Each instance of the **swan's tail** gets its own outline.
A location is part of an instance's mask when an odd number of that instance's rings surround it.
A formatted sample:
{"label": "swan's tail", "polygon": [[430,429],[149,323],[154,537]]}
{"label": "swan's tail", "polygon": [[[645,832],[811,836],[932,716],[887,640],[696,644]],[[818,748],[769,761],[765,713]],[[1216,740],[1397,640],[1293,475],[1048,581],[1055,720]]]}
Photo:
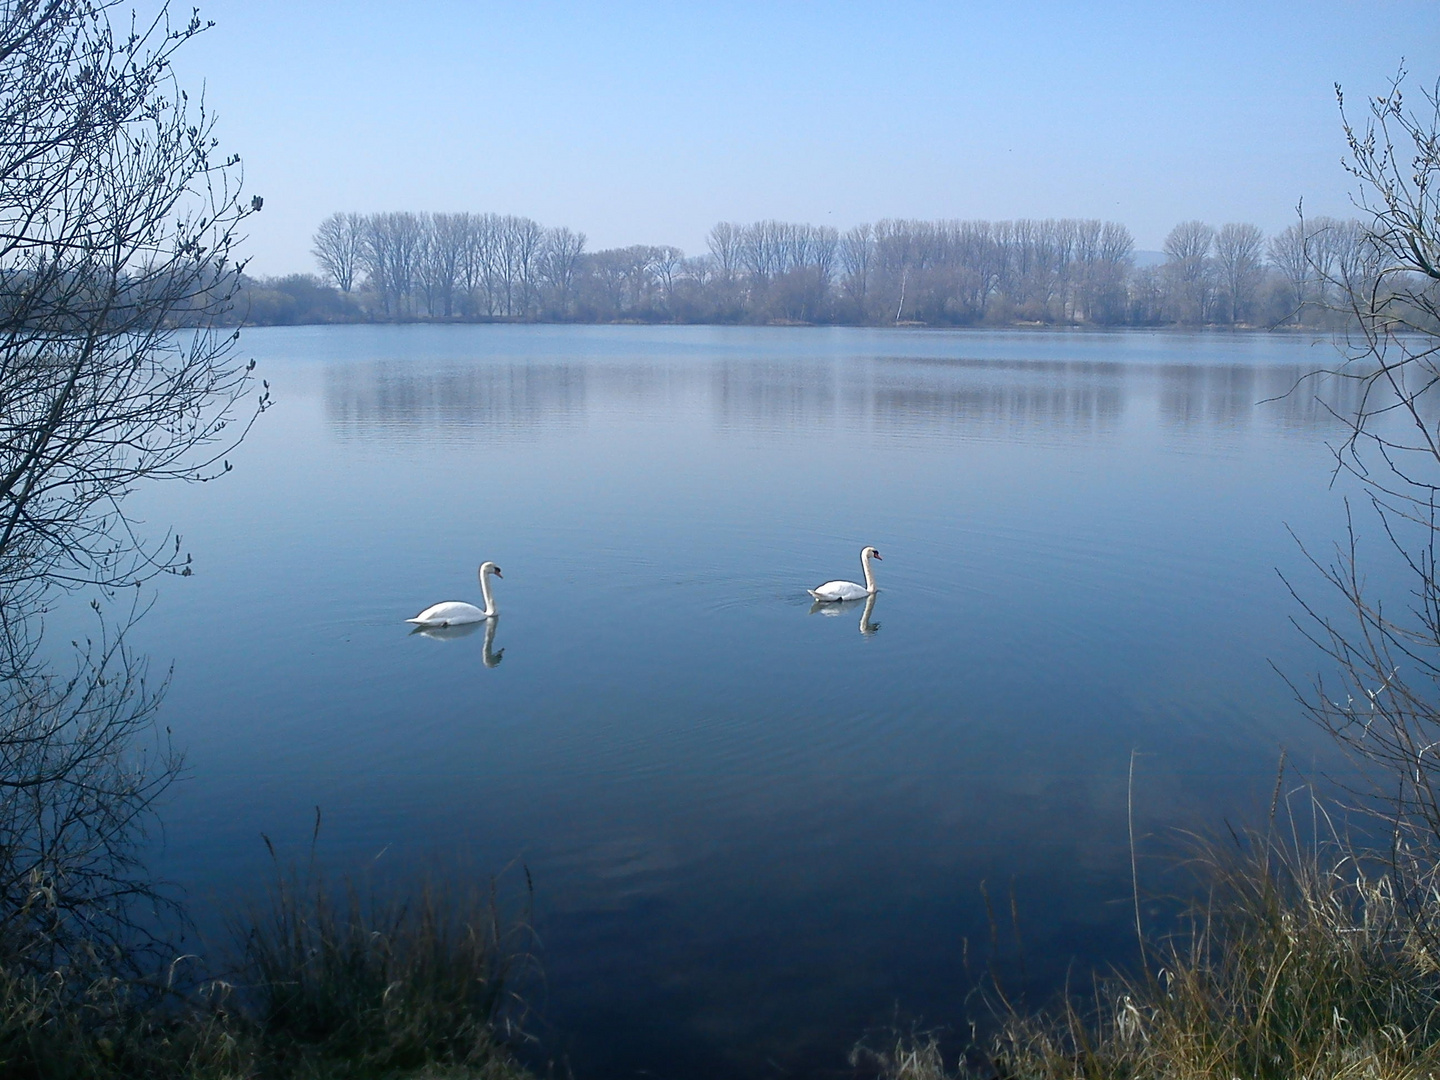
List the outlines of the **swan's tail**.
{"label": "swan's tail", "polygon": [[810,589],[805,590],[817,601],[822,601],[824,598],[816,590]]}

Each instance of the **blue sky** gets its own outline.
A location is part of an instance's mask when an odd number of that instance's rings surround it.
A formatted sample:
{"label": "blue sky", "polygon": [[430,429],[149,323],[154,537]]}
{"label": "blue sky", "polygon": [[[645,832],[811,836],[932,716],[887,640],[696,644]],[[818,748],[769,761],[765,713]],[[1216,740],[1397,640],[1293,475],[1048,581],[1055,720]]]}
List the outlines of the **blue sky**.
{"label": "blue sky", "polygon": [[1288,224],[1302,196],[1308,213],[1347,213],[1349,186],[1332,86],[1338,80],[1357,107],[1406,61],[1413,95],[1440,76],[1440,3],[1345,0],[1299,3],[749,3],[281,3],[276,0],[201,0],[201,14],[218,25],[182,52],[177,64],[186,87],[204,86],[224,148],[243,155],[248,191],[266,198],[247,245],[255,274],[311,271],[310,235],[332,210],[472,210],[520,214],[586,232],[590,248],[666,242],[698,254],[714,221],[774,218],[846,226],[886,218],[1100,217],[1128,224],[1142,249],[1155,249],[1178,220],[1252,221],[1271,232]]}

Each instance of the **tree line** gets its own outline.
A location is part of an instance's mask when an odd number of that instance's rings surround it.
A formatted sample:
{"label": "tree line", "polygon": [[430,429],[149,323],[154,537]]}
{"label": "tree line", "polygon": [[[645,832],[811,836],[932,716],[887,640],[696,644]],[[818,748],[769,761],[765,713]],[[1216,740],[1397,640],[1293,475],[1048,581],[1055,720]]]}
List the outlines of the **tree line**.
{"label": "tree line", "polygon": [[1269,238],[1254,224],[1182,222],[1167,234],[1160,262],[1137,260],[1133,236],[1122,224],[1092,219],[948,220],[884,220],[847,229],[770,220],[745,224],[721,222],[709,230],[706,252],[689,257],[677,247],[643,245],[587,251],[585,234],[565,227],[545,227],[527,217],[494,213],[332,213],[315,232],[312,249],[321,274],[247,281],[238,316],[252,323],[436,320],[449,321],[916,324],[935,325],[1259,326],[1322,325],[1332,321],[1340,293],[1374,275],[1376,255],[1359,223],[1324,217],[1300,220]]}

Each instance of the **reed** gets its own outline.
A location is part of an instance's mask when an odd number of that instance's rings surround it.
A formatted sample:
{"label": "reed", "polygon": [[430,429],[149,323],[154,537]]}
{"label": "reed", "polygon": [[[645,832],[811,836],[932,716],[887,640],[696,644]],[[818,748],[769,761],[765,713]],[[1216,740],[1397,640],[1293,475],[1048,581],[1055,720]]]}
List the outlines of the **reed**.
{"label": "reed", "polygon": [[82,949],[62,967],[43,974],[10,966],[0,967],[0,1075],[17,1080],[105,1080],[122,1077],[137,1080],[181,1078],[220,1080],[252,1076],[254,1056],[227,1008],[225,985],[213,982],[183,995],[162,984],[119,977],[109,970],[114,957],[86,956]]}
{"label": "reed", "polygon": [[524,1005],[515,991],[515,976],[529,966],[527,922],[505,916],[495,887],[419,886],[409,902],[365,897],[351,880],[332,885],[315,870],[314,860],[304,872],[277,870],[265,899],[236,921],[240,954],[226,979],[198,974],[199,958],[186,956],[149,975],[137,974],[135,959],[113,942],[102,946],[76,945],[58,966],[45,969],[28,962],[34,948],[13,934],[0,939],[0,1076],[22,1080],[307,1080],[415,1077],[431,1080],[522,1080],[527,1075],[508,1051],[520,1037]]}
{"label": "reed", "polygon": [[1239,835],[1232,844],[1201,844],[1195,863],[1202,888],[1177,932],[1145,941],[1146,970],[1096,980],[1085,1000],[1070,999],[1044,1015],[997,1007],[993,1035],[947,1069],[933,1035],[897,1038],[893,1046],[863,1051],[854,1060],[885,1080],[935,1080],[962,1076],[1044,1080],[1161,1077],[1171,1080],[1351,1080],[1411,1080],[1440,1072],[1440,967],[1416,927],[1415,914],[1397,900],[1382,859],[1362,857],[1337,839],[1310,845],[1269,830]]}
{"label": "reed", "polygon": [[279,873],[264,907],[250,916],[243,935],[242,995],[250,1005],[268,1067],[283,1075],[332,1076],[450,1075],[496,1077],[522,1074],[504,1048],[519,1038],[525,1005],[514,989],[515,976],[530,965],[527,922],[505,918],[493,884],[486,889],[425,883],[410,900],[387,900],[363,893],[352,880],[333,886],[313,870]]}

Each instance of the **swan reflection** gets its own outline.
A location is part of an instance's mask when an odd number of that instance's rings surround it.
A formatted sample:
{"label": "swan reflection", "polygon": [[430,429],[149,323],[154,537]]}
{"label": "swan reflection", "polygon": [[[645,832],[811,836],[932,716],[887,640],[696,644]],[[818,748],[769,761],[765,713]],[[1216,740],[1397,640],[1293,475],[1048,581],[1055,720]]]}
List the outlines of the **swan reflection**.
{"label": "swan reflection", "polygon": [[831,617],[861,609],[859,621],[859,631],[863,636],[870,637],[880,629],[881,624],[871,621],[877,594],[872,592],[864,600],[836,601],[827,602],[815,601],[809,609],[810,614],[819,614]]}
{"label": "swan reflection", "polygon": [[411,636],[422,636],[435,640],[453,640],[469,636],[484,628],[484,637],[482,649],[482,661],[487,668],[496,668],[503,658],[504,646],[497,650],[493,648],[494,638],[499,619],[497,615],[483,621],[442,626],[418,626],[411,632]]}

